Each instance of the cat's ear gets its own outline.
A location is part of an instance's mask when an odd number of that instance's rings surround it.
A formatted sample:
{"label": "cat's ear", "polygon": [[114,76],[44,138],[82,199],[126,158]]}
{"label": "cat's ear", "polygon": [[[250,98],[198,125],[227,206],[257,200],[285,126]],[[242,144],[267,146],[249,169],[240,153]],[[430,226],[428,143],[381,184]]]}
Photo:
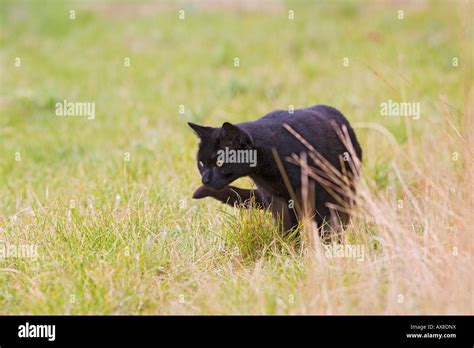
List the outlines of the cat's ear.
{"label": "cat's ear", "polygon": [[253,146],[253,141],[251,135],[247,132],[240,128],[228,122],[224,122],[222,126],[220,135],[220,139],[223,144],[237,146]]}
{"label": "cat's ear", "polygon": [[206,136],[212,129],[212,127],[201,126],[190,122],[188,122],[188,124],[194,131],[199,138],[202,138]]}

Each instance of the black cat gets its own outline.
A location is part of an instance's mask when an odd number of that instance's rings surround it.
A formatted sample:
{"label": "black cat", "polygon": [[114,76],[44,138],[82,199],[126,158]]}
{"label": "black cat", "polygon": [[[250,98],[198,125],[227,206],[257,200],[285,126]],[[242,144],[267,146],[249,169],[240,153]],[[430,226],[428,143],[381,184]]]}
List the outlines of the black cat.
{"label": "black cat", "polygon": [[[270,208],[276,221],[281,221],[284,230],[288,231],[297,226],[299,213],[294,207],[302,204],[302,189],[301,167],[284,159],[294,154],[299,155],[303,152],[308,152],[308,148],[285,128],[284,124],[288,125],[295,131],[339,171],[345,172],[341,167],[341,158],[349,153],[337,133],[335,125],[341,129],[345,126],[358,161],[362,161],[362,151],[353,130],[345,117],[335,108],[323,105],[318,105],[292,111],[276,110],[255,121],[236,124],[225,123],[217,128],[188,124],[201,139],[197,156],[198,168],[201,174],[203,185],[195,191],[193,198],[212,197],[224,203],[246,207],[253,201],[258,208]],[[321,182],[311,180],[310,187],[315,201],[313,215],[318,225],[334,225],[334,208],[332,213],[328,203],[337,203],[334,197]],[[248,175],[255,183],[258,189],[252,190],[228,186],[236,179]],[[338,222],[347,223],[348,214],[337,212]],[[320,168],[308,155],[308,163],[311,167]],[[357,176],[350,175],[348,180],[353,180]],[[346,173],[353,173],[348,165]],[[283,166],[286,176],[280,171]],[[297,201],[292,200],[296,196]]]}

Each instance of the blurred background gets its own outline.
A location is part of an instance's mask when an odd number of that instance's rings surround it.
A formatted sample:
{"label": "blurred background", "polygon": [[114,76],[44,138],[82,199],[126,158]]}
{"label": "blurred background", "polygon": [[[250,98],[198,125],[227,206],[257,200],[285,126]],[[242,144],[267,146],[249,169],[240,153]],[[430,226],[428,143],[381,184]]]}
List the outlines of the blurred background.
{"label": "blurred background", "polygon": [[[213,0],[193,1],[11,1],[1,0],[1,101],[2,190],[22,190],[25,184],[44,184],[45,177],[54,185],[74,184],[67,178],[78,177],[81,162],[86,175],[97,175],[100,166],[106,171],[109,162],[121,161],[124,152],[133,153],[137,161],[155,160],[169,170],[159,178],[168,183],[187,182],[187,171],[177,180],[174,174],[189,168],[194,154],[195,141],[186,126],[186,121],[212,125],[256,119],[269,111],[324,103],[340,109],[351,121],[374,121],[388,128],[400,143],[406,142],[410,131],[415,138],[438,121],[435,102],[443,92],[457,110],[464,86],[460,80],[465,62],[453,68],[453,59],[469,49],[464,44],[472,34],[472,27],[458,17],[464,6],[462,2],[428,1],[224,1]],[[421,102],[422,117],[407,127],[405,118],[380,116],[380,103],[389,99]],[[55,103],[63,100],[95,102],[96,119],[55,117]],[[20,168],[14,163],[16,151],[31,159]],[[152,165],[135,168],[152,176],[159,168]],[[2,212],[9,211],[13,201],[3,199]],[[364,146],[369,163],[374,156],[370,156],[371,146]],[[21,58],[21,67],[14,66],[17,58]],[[362,129],[360,137],[367,142]]]}

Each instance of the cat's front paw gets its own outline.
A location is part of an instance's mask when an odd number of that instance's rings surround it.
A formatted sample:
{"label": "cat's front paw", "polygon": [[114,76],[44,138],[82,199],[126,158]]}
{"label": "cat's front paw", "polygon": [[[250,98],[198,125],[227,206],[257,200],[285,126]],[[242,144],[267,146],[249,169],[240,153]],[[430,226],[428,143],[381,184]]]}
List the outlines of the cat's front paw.
{"label": "cat's front paw", "polygon": [[200,186],[194,193],[192,197],[194,199],[201,199],[210,196],[212,196],[213,191],[211,189],[207,188],[204,186]]}

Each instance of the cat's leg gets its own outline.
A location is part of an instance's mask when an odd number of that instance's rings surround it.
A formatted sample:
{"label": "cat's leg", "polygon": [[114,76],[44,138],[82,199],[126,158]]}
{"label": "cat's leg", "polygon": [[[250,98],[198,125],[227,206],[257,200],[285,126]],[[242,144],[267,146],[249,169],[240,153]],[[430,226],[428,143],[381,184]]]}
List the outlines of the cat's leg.
{"label": "cat's leg", "polygon": [[246,208],[251,208],[252,198],[254,196],[255,207],[263,209],[269,208],[272,213],[275,223],[281,226],[282,230],[282,234],[288,232],[298,225],[298,220],[295,211],[289,207],[289,202],[281,198],[271,196],[264,191],[259,189],[244,189],[232,186],[228,186],[221,190],[216,191],[202,186],[197,189],[193,195],[193,199],[199,199],[207,197],[211,197],[216,199],[225,204]]}
{"label": "cat's leg", "polygon": [[273,197],[270,205],[270,209],[272,213],[275,223],[282,228],[282,234],[286,233],[290,231],[298,225],[298,219],[294,209],[290,208],[289,202],[284,199],[276,197]]}
{"label": "cat's leg", "polygon": [[[202,186],[197,189],[193,195],[193,199],[199,199],[207,197],[212,197],[224,203],[232,206],[236,206],[245,208],[249,208],[252,206],[252,202],[255,202],[255,207],[263,209],[269,207],[268,201],[265,194],[261,190],[249,189],[244,189],[232,186],[228,186],[221,190],[216,191],[205,187],[206,186]],[[254,200],[252,199],[254,196]]]}
{"label": "cat's leg", "polygon": [[323,198],[317,202],[315,219],[319,229],[319,234],[323,243],[331,243],[335,242],[338,243],[342,241],[343,231],[348,222],[348,215],[344,213],[340,212],[333,208],[328,208],[327,203],[338,204],[336,200],[325,192],[318,195]]}

